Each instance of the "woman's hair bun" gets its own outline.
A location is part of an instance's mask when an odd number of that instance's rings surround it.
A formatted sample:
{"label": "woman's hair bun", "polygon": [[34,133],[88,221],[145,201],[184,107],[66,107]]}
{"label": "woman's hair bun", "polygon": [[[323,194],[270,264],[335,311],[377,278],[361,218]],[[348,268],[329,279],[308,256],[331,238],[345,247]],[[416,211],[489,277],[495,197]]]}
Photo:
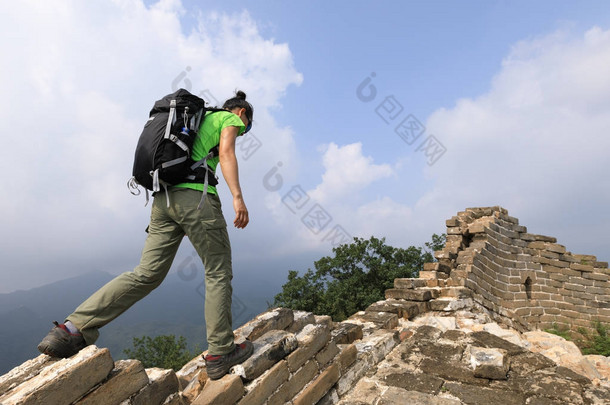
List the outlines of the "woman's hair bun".
{"label": "woman's hair bun", "polygon": [[244,100],[246,100],[246,93],[242,92],[244,91],[238,90],[236,93],[236,98]]}

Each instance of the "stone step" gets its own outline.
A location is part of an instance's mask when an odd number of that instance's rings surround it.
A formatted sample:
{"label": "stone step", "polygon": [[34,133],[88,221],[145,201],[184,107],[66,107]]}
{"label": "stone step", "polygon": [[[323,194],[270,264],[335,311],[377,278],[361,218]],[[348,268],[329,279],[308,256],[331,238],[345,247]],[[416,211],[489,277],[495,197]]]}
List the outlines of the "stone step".
{"label": "stone step", "polygon": [[360,311],[348,318],[347,322],[351,321],[357,323],[371,323],[375,324],[377,328],[382,329],[392,329],[398,326],[398,317],[396,313],[384,312]]}
{"label": "stone step", "polygon": [[419,314],[427,311],[427,302],[417,302],[393,299],[389,299],[384,301],[381,301],[371,304],[364,312],[384,312],[396,314],[399,318],[411,319]]}
{"label": "stone step", "polygon": [[426,271],[439,271],[439,262],[427,262],[429,263],[424,263],[423,270]]}
{"label": "stone step", "polygon": [[434,298],[438,297],[438,290],[424,289],[407,290],[403,289],[388,289],[385,293],[386,299],[402,299],[410,301],[428,301]]}
{"label": "stone step", "polygon": [[427,282],[425,279],[415,278],[394,278],[394,288],[401,289],[412,289],[427,286]]}
{"label": "stone step", "polygon": [[451,312],[460,310],[470,308],[474,305],[472,298],[461,299],[444,297],[427,302],[431,311],[438,311]]}
{"label": "stone step", "polygon": [[106,378],[114,367],[113,360],[108,349],[100,349],[91,344],[72,357],[53,362],[48,362],[35,377],[31,378],[5,393],[0,399],[0,403],[7,405],[54,404],[72,403],[81,397]]}
{"label": "stone step", "polygon": [[446,280],[442,280],[444,281],[444,285],[442,286],[439,285],[439,287],[456,287],[465,286],[466,280],[465,278],[450,278]]}
{"label": "stone step", "polygon": [[437,271],[420,271],[419,274],[419,278],[422,279],[446,279],[450,276],[446,273]]}
{"label": "stone step", "polygon": [[440,297],[463,298],[468,298],[472,297],[472,291],[465,287],[446,287],[440,289]]}
{"label": "stone step", "polygon": [[469,271],[467,270],[459,269],[455,269],[451,271],[449,279],[450,278],[467,278],[468,276]]}
{"label": "stone step", "polygon": [[273,366],[280,360],[287,356],[298,347],[297,337],[293,334],[282,330],[271,330],[253,342],[254,348],[254,352],[247,360],[231,369],[231,373],[238,375],[245,380],[252,380],[256,378]]}
{"label": "stone step", "polygon": [[337,324],[331,332],[331,339],[337,344],[350,344],[356,340],[362,339],[363,335],[362,326],[357,324],[346,322],[348,321],[344,321]]}

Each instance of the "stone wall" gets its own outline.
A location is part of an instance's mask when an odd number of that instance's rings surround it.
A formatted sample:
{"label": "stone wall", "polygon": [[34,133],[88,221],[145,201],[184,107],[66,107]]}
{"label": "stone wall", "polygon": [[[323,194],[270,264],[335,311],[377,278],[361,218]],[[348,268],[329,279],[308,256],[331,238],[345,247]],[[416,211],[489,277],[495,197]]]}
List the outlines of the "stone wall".
{"label": "stone wall", "polygon": [[501,207],[467,209],[447,221],[447,244],[435,254],[439,262],[426,263],[417,278],[394,279],[394,288],[386,290],[386,299],[373,304],[342,322],[333,322],[330,317],[278,307],[261,314],[235,331],[237,342],[247,339],[253,342],[254,352],[251,358],[217,381],[208,379],[202,355],[196,357],[179,370],[145,369],[138,360],[114,361],[107,349],[90,346],[68,359],[54,359],[43,354],[0,376],[0,405],[46,404],[163,405],[275,405],[434,404],[460,405],[465,404],[610,404],[610,357],[582,355],[573,343],[543,332],[519,333],[553,325],[590,327],[592,321],[610,322],[610,293],[608,264],[596,261],[596,257],[571,254],[553,238],[531,234]]}
{"label": "stone wall", "polygon": [[531,330],[549,328],[555,325],[561,328],[591,327],[594,321],[610,324],[610,273],[607,262],[598,262],[595,256],[572,254],[553,237],[532,234],[503,208],[499,207],[469,208],[446,221],[447,229],[447,243],[443,249],[435,253],[438,263],[429,263],[419,277],[439,279],[439,285],[464,286],[473,291],[474,300],[497,315],[501,321],[519,330]]}

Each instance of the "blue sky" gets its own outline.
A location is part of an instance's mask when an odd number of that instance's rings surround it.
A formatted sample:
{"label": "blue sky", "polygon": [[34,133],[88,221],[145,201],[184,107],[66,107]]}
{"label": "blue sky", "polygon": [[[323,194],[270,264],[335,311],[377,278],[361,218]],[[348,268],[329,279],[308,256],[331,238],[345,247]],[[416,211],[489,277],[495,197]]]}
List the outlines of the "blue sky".
{"label": "blue sky", "polygon": [[[15,123],[31,123],[32,115],[22,105],[33,105],[40,123],[32,133],[36,143],[20,138],[0,153],[6,196],[0,206],[6,214],[2,230],[4,269],[0,276],[0,292],[24,289],[92,270],[127,271],[137,265],[149,212],[141,199],[130,196],[124,185],[130,174],[133,148],[152,102],[172,90],[174,82],[190,86],[193,92],[208,91],[223,102],[237,87],[247,92],[255,107],[254,139],[260,148],[241,151],[242,184],[253,223],[244,231],[231,230],[236,277],[258,275],[279,286],[290,269],[304,270],[333,248],[326,235],[332,227],[357,237],[384,236],[395,246],[423,245],[433,232],[444,232],[444,220],[469,206],[502,205],[533,232],[555,236],[574,253],[598,254],[600,260],[610,260],[608,236],[610,189],[607,161],[610,96],[607,68],[610,58],[610,9],[604,1],[380,1],[286,2],[139,1],[127,0],[113,2],[37,1],[2,4],[2,54],[15,56],[0,62],[2,92],[17,95],[0,103],[4,136],[15,132]],[[410,113],[426,127],[422,137],[408,145],[394,130]],[[418,146],[432,134],[446,152],[432,165]],[[309,229],[303,215],[316,206],[330,217],[324,230]],[[374,72],[375,99],[366,103],[357,97],[357,87]],[[378,114],[389,96],[404,109],[387,123]],[[192,248],[184,241],[174,269],[191,258]],[[14,151],[31,149],[28,166],[18,176],[13,175],[24,159]],[[228,223],[233,217],[228,189],[220,187]],[[288,206],[296,191],[310,199],[300,209]],[[269,185],[280,178],[281,188]]]}

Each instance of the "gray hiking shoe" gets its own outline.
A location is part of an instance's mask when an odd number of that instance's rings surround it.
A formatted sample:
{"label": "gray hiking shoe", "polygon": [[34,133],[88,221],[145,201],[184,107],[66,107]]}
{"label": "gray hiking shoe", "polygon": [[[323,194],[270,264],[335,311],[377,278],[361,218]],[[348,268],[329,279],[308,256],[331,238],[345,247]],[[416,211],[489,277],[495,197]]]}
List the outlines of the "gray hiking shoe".
{"label": "gray hiking shoe", "polygon": [[64,324],[60,324],[56,321],[54,321],[55,327],[51,329],[47,335],[39,344],[37,348],[41,353],[49,355],[53,357],[67,358],[77,353],[87,345],[81,333],[74,334],[69,331]]}
{"label": "gray hiking shoe", "polygon": [[215,380],[219,379],[225,375],[229,371],[232,366],[242,363],[250,357],[253,352],[253,344],[247,340],[240,344],[236,344],[233,352],[225,355],[211,355],[209,354],[204,357],[207,369],[207,373],[211,380]]}

